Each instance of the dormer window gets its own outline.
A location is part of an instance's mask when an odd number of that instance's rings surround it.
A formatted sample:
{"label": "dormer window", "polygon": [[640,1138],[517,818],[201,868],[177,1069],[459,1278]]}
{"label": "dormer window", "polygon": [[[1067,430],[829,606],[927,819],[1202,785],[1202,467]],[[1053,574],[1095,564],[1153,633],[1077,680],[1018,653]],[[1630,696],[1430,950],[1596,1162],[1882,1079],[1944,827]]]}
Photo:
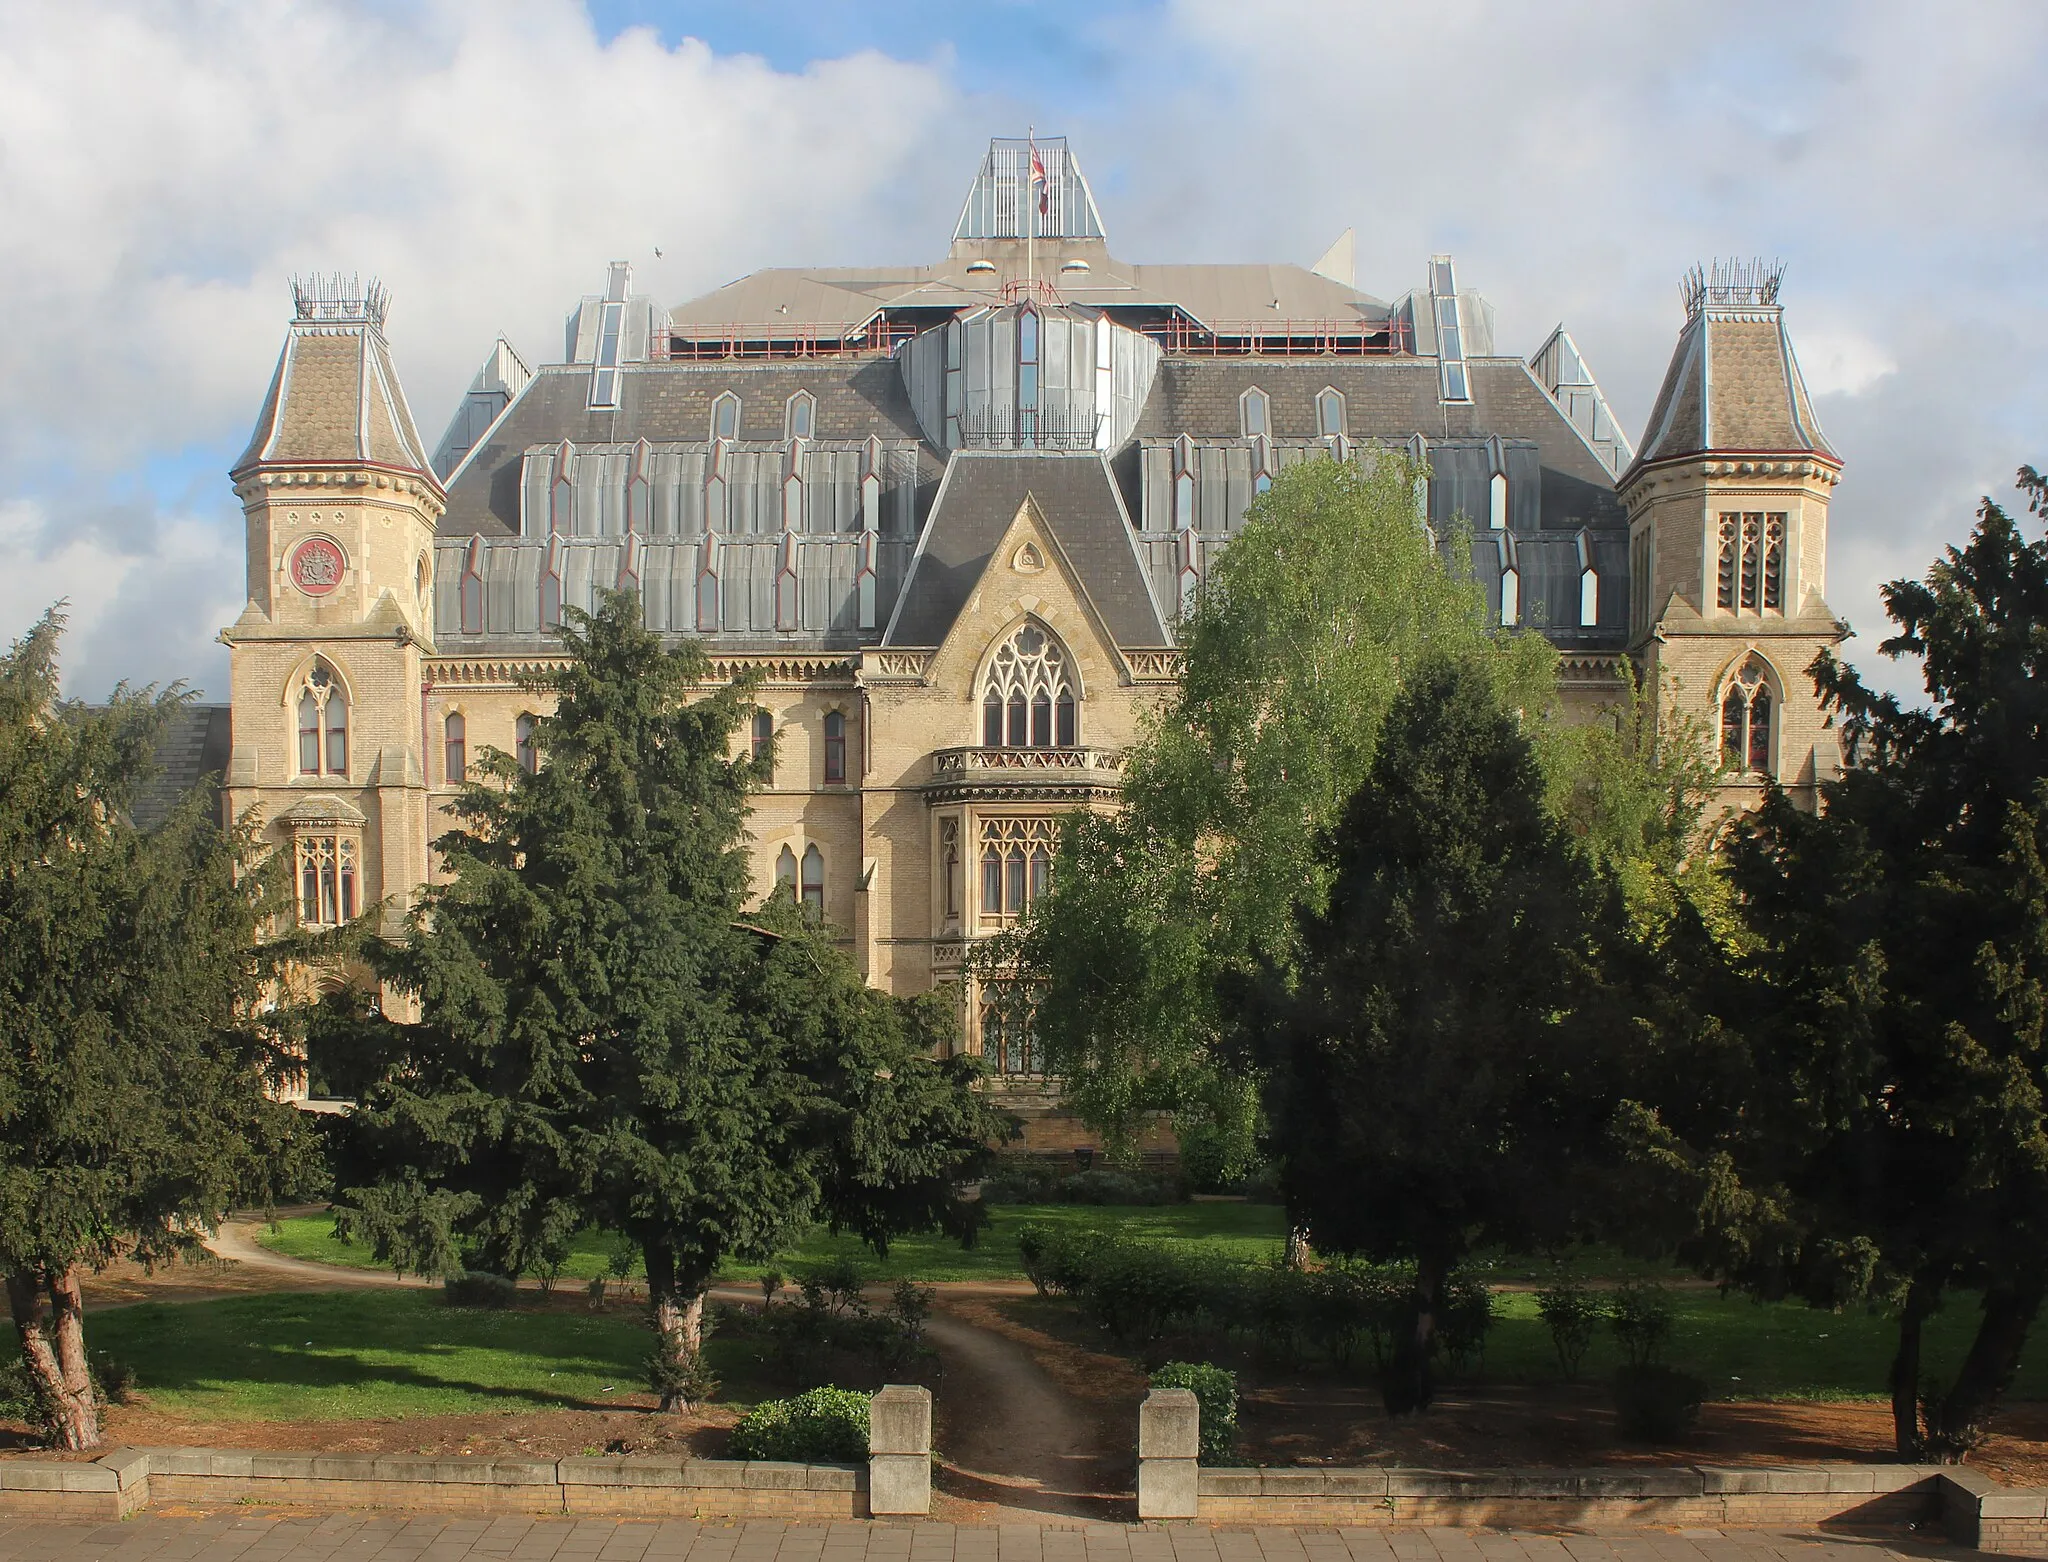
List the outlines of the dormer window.
{"label": "dormer window", "polygon": [[741,406],[740,398],[730,392],[723,392],[713,401],[709,434],[713,440],[732,440],[738,437],[740,424]]}
{"label": "dormer window", "polygon": [[313,664],[296,703],[298,772],[301,777],[348,775],[348,697],[325,661]]}
{"label": "dormer window", "polygon": [[1271,437],[1271,427],[1269,398],[1263,390],[1254,387],[1244,392],[1240,398],[1241,430],[1243,437],[1249,439]]}
{"label": "dormer window", "polygon": [[1317,395],[1316,404],[1319,437],[1330,439],[1342,436],[1346,433],[1346,405],[1344,396],[1334,388],[1326,387]]}
{"label": "dormer window", "polygon": [[816,405],[815,398],[807,392],[799,391],[788,399],[785,409],[785,440],[809,439],[814,437],[814,430]]}

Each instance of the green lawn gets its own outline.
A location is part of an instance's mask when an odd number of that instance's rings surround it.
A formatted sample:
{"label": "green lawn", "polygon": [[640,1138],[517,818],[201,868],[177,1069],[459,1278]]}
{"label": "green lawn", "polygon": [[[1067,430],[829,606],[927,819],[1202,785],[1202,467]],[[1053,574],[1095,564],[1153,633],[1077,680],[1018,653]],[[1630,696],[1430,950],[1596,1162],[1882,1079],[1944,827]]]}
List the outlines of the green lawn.
{"label": "green lawn", "polygon": [[[88,1345],[133,1366],[153,1407],[196,1419],[295,1420],[378,1418],[604,1406],[616,1395],[641,1392],[649,1338],[638,1309],[623,1307],[602,1314],[531,1310],[483,1311],[448,1307],[437,1292],[377,1289],[335,1293],[272,1293],[205,1302],[135,1305],[89,1317]],[[750,1363],[743,1342],[713,1340],[708,1348],[727,1388],[720,1398],[746,1403]]]}
{"label": "green lawn", "polygon": [[[1888,1396],[1887,1373],[1897,1334],[1893,1318],[1860,1310],[1829,1314],[1795,1302],[1762,1304],[1703,1288],[1676,1292],[1677,1321],[1666,1356],[1674,1364],[1701,1375],[1713,1397],[1817,1399]],[[1493,1380],[1554,1381],[1559,1375],[1554,1350],[1529,1292],[1496,1294],[1497,1321],[1490,1335],[1482,1376]],[[1951,1376],[1963,1357],[1978,1320],[1975,1305],[1959,1297],[1927,1324],[1925,1370],[1939,1381]],[[2048,1399],[2048,1343],[2018,1373],[2011,1396],[2018,1399]],[[1581,1367],[1581,1378],[1599,1382],[1620,1363],[1610,1337],[1602,1330]]]}
{"label": "green lawn", "polygon": [[[908,1237],[892,1244],[887,1260],[881,1260],[855,1238],[816,1231],[806,1243],[777,1259],[773,1266],[792,1278],[805,1267],[842,1257],[852,1258],[877,1280],[908,1278],[929,1281],[1022,1278],[1016,1233],[1031,1222],[1080,1229],[1116,1229],[1137,1238],[1202,1244],[1242,1258],[1263,1259],[1280,1251],[1284,1236],[1281,1210],[1271,1205],[1206,1202],[1163,1206],[1094,1206],[1070,1204],[992,1207],[992,1222],[976,1248],[963,1251],[956,1242],[937,1236]],[[342,1243],[334,1234],[330,1216],[292,1217],[258,1236],[263,1245],[288,1256],[358,1267],[377,1267],[366,1246]],[[596,1230],[581,1233],[564,1268],[564,1278],[584,1280],[607,1273],[612,1239]],[[724,1272],[727,1279],[754,1279],[764,1265],[732,1265]]]}

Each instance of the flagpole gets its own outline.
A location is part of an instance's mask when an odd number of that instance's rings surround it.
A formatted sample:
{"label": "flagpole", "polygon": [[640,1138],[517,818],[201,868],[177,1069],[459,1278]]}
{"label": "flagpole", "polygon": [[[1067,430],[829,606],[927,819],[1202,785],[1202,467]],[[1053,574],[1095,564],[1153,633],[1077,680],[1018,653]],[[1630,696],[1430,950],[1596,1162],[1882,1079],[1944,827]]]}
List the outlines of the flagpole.
{"label": "flagpole", "polygon": [[1027,128],[1027,159],[1025,201],[1027,212],[1027,297],[1035,294],[1035,240],[1037,209],[1035,131],[1035,125]]}

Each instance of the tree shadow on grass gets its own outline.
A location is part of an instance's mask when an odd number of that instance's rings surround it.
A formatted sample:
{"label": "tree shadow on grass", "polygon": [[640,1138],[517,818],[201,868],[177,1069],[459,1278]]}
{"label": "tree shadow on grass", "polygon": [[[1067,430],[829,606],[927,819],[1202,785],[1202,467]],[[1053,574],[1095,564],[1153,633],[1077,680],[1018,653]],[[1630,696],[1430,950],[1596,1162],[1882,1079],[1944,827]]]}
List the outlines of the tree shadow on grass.
{"label": "tree shadow on grass", "polygon": [[[299,1391],[311,1394],[376,1389],[441,1396],[452,1393],[513,1408],[601,1408],[615,1402],[577,1385],[608,1382],[638,1391],[646,1336],[635,1323],[546,1309],[481,1312],[448,1307],[434,1292],[392,1292],[375,1296],[303,1294],[245,1297],[215,1302],[142,1305],[88,1326],[88,1342],[135,1367],[143,1390],[198,1399]],[[557,1390],[544,1384],[554,1372],[574,1379]],[[489,1357],[464,1364],[462,1358],[480,1353]]]}

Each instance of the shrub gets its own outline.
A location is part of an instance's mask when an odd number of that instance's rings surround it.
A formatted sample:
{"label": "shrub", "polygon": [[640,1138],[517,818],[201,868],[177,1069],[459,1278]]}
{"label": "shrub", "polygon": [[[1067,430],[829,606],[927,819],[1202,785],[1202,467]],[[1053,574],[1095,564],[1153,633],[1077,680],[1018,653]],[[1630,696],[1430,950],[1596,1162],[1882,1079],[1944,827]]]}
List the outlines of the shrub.
{"label": "shrub", "polygon": [[1612,1380],[1619,1435],[1634,1442],[1667,1443],[1681,1439],[1696,1423],[1705,1391],[1704,1382],[1692,1374],[1662,1364],[1634,1362],[1619,1369]]}
{"label": "shrub", "polygon": [[1199,1408],[1199,1463],[1211,1465],[1226,1465],[1234,1458],[1237,1432],[1237,1392],[1235,1374],[1207,1363],[1169,1362],[1150,1375],[1151,1388],[1186,1388],[1195,1394]]}
{"label": "shrub", "polygon": [[1674,1325],[1674,1307],[1668,1291],[1660,1284],[1632,1279],[1617,1286],[1610,1295],[1607,1310],[1608,1323],[1630,1367],[1643,1368],[1660,1361]]}
{"label": "shrub", "polygon": [[465,1270],[446,1278],[444,1282],[444,1299],[448,1305],[469,1308],[502,1309],[514,1305],[517,1293],[515,1282],[507,1277],[486,1272]]}
{"label": "shrub", "polygon": [[1563,1377],[1569,1382],[1576,1382],[1579,1368],[1605,1310],[1600,1301],[1575,1280],[1567,1277],[1536,1293],[1538,1311],[1551,1337]]}
{"label": "shrub", "polygon": [[124,1406],[133,1403],[139,1383],[138,1375],[133,1365],[104,1352],[93,1352],[90,1358],[90,1366],[95,1385],[100,1395],[107,1403]]}
{"label": "shrub", "polygon": [[869,1434],[869,1396],[857,1391],[834,1387],[819,1387],[794,1397],[761,1403],[734,1428],[729,1447],[733,1458],[797,1462],[856,1462],[867,1459]]}
{"label": "shrub", "polygon": [[1483,1363],[1486,1339],[1494,1321],[1491,1289],[1480,1275],[1458,1273],[1448,1277],[1443,1315],[1437,1320],[1437,1345],[1453,1369],[1461,1372]]}
{"label": "shrub", "polygon": [[0,1419],[16,1420],[40,1427],[45,1420],[40,1389],[27,1364],[15,1351],[0,1352]]}

